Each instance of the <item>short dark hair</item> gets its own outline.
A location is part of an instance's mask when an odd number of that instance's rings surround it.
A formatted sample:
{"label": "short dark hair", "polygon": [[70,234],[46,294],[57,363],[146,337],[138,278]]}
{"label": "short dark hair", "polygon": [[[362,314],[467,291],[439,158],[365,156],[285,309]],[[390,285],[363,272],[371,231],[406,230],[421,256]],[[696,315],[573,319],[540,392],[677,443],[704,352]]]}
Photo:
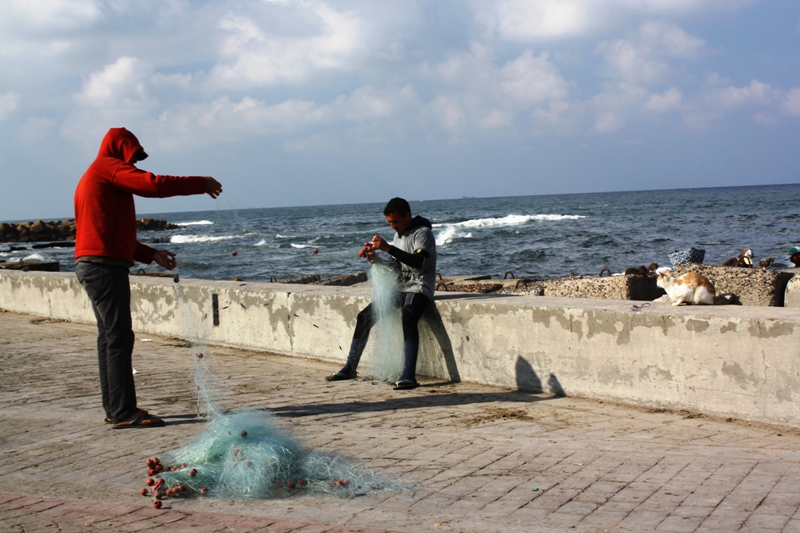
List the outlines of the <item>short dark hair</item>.
{"label": "short dark hair", "polygon": [[383,212],[385,217],[392,213],[402,216],[406,215],[411,213],[411,209],[409,204],[406,200],[402,198],[397,197],[391,199],[386,205]]}

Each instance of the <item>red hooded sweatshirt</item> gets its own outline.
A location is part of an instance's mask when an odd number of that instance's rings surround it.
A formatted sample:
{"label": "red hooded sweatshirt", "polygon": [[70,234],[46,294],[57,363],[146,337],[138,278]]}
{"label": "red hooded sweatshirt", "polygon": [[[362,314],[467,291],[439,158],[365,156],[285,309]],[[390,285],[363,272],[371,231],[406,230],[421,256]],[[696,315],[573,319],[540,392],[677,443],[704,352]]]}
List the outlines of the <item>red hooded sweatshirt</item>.
{"label": "red hooded sweatshirt", "polygon": [[125,128],[111,128],[104,138],[97,157],[81,178],[74,196],[76,230],[75,259],[85,256],[100,256],[124,260],[133,266],[135,261],[151,264],[155,250],[138,242],[136,235],[136,218],[133,194],[148,197],[165,197],[205,193],[205,178],[197,176],[185,177],[158,175],[138,169],[128,162],[142,148],[137,138]]}

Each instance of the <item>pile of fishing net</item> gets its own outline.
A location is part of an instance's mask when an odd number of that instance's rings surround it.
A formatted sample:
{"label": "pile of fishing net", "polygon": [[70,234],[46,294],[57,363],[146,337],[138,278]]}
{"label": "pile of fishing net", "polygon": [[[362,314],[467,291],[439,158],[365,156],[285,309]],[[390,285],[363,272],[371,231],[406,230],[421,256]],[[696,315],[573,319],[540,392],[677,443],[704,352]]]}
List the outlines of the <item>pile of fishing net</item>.
{"label": "pile of fishing net", "polygon": [[398,489],[397,486],[341,456],[305,450],[290,438],[278,430],[268,414],[257,410],[244,410],[215,416],[211,421],[207,429],[191,443],[166,457],[164,461],[154,458],[147,461],[149,477],[141,494],[154,495],[157,505],[165,498],[199,495],[211,495],[234,499],[255,499],[285,497],[295,493],[326,493],[344,497],[351,497]]}
{"label": "pile of fishing net", "polygon": [[[224,412],[221,406],[235,398],[219,379],[221,372],[203,339],[204,335],[190,312],[188,299],[179,285],[176,290],[187,337],[193,348],[198,417],[208,419],[208,427],[191,442],[180,449],[165,456],[164,460],[153,458],[147,460],[148,478],[141,494],[154,497],[154,507],[161,508],[163,499],[197,496],[216,496],[229,499],[260,499],[282,497],[303,493],[325,493],[347,498],[387,491],[399,491],[405,488],[370,471],[339,455],[306,450],[280,429],[274,418],[265,411],[253,409]],[[378,348],[391,348],[391,357],[374,358],[376,371],[386,380],[402,370],[402,336],[396,300],[399,293],[394,271],[386,267],[377,267],[373,283],[376,287],[373,302],[378,308],[380,317],[395,320],[381,320]]]}

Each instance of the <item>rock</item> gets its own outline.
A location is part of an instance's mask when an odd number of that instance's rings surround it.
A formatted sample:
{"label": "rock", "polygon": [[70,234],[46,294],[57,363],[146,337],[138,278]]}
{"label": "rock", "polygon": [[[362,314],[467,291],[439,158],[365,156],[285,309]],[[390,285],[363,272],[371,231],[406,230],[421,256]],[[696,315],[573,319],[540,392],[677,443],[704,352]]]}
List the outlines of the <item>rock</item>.
{"label": "rock", "polygon": [[327,286],[350,286],[359,283],[366,282],[368,279],[366,272],[359,272],[352,274],[348,274],[323,280],[316,282],[312,282],[312,284]]}
{"label": "rock", "polygon": [[147,231],[157,231],[168,230],[181,229],[181,226],[162,220],[146,218],[143,218],[137,221],[137,229]]}

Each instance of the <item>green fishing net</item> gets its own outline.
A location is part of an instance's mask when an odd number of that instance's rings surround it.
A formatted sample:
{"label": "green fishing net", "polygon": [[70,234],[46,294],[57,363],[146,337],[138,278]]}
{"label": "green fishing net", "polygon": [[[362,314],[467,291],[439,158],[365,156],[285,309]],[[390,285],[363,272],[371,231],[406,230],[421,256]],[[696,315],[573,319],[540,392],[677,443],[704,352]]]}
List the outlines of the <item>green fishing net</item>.
{"label": "green fishing net", "polygon": [[340,455],[316,452],[303,449],[299,444],[279,430],[270,414],[257,410],[242,410],[214,416],[206,429],[193,441],[177,451],[168,454],[163,462],[155,459],[148,460],[148,469],[153,470],[154,465],[161,465],[160,472],[152,471],[156,480],[163,480],[155,490],[164,492],[162,497],[175,497],[199,494],[234,499],[257,499],[288,496],[294,493],[327,493],[343,497],[351,497],[398,489],[396,485]]}
{"label": "green fishing net", "polygon": [[403,367],[403,338],[401,312],[397,302],[400,297],[400,289],[396,271],[386,264],[381,262],[377,262],[372,265],[368,275],[371,282],[372,294],[372,300],[371,304],[376,322],[370,333],[369,341],[359,371],[363,377],[380,381],[393,382],[400,378]]}
{"label": "green fishing net", "polygon": [[[176,451],[168,453],[161,459],[153,458],[147,460],[148,478],[145,487],[140,492],[155,499],[154,506],[160,509],[163,499],[204,495],[234,499],[252,499],[284,497],[302,493],[327,493],[342,497],[352,497],[387,491],[405,490],[398,484],[382,477],[341,455],[307,450],[281,429],[276,418],[265,411],[256,409],[226,411],[225,405],[235,402],[235,396],[228,391],[220,379],[221,372],[199,329],[188,324],[187,329],[194,361],[193,369],[197,398],[198,416],[208,420],[206,428],[190,442]],[[179,305],[185,303],[186,297],[178,299]],[[190,321],[190,314],[186,313],[186,320]]]}

